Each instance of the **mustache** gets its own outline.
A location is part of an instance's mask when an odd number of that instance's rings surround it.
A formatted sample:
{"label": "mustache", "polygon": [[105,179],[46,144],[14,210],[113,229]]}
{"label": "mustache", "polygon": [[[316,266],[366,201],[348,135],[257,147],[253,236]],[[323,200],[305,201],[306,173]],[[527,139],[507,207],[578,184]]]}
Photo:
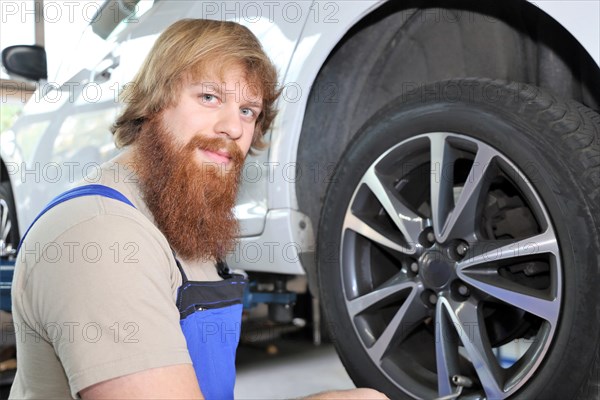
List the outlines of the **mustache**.
{"label": "mustache", "polygon": [[199,135],[195,135],[188,143],[185,147],[185,152],[192,152],[196,149],[206,150],[213,152],[220,152],[225,151],[235,166],[242,164],[244,160],[244,155],[241,149],[232,141],[217,137],[215,138],[209,138]]}

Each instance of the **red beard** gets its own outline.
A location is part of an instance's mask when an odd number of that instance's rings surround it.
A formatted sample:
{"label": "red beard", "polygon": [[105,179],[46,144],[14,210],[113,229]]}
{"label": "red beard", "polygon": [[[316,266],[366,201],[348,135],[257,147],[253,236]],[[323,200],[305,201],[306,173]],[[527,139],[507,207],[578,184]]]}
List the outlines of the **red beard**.
{"label": "red beard", "polygon": [[[242,152],[234,142],[218,138],[207,138],[197,134],[185,147],[177,146],[174,142],[173,135],[164,128],[158,117],[146,123],[137,140],[134,158],[143,199],[153,215],[158,226],[178,256],[188,260],[199,260],[203,261],[224,259],[225,255],[233,249],[239,230],[238,223],[233,213],[244,156]],[[201,167],[196,160],[198,149],[213,151],[225,149],[229,152],[231,167],[228,171],[223,164],[204,162]]]}

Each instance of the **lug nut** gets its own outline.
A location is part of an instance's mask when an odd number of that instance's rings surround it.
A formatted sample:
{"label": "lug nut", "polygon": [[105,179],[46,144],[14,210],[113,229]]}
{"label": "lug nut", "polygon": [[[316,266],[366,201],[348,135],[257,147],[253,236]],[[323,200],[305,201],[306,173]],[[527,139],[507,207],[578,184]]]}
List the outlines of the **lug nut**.
{"label": "lug nut", "polygon": [[419,266],[417,262],[412,262],[410,266],[410,270],[414,273],[418,273],[419,269]]}
{"label": "lug nut", "polygon": [[432,293],[429,296],[429,302],[433,305],[435,305],[436,304],[438,299],[436,294]]}
{"label": "lug nut", "polygon": [[468,244],[463,242],[462,242],[458,244],[456,248],[456,253],[461,256],[464,256],[467,252],[469,248]]}
{"label": "lug nut", "polygon": [[462,284],[460,284],[457,289],[459,294],[462,296],[466,297],[470,295],[470,291],[468,287]]}
{"label": "lug nut", "polygon": [[435,236],[434,232],[430,230],[431,231],[427,232],[426,237],[427,241],[432,244],[435,243]]}

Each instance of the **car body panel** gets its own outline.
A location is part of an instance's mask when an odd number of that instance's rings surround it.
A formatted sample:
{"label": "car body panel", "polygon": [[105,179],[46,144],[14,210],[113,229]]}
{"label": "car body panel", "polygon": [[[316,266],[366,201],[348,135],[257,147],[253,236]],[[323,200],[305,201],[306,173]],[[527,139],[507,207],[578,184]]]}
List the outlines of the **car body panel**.
{"label": "car body panel", "polygon": [[568,31],[572,34],[594,60],[596,64],[600,66],[600,2],[596,1],[578,0],[572,1],[541,0],[531,1],[531,2],[563,26]]}

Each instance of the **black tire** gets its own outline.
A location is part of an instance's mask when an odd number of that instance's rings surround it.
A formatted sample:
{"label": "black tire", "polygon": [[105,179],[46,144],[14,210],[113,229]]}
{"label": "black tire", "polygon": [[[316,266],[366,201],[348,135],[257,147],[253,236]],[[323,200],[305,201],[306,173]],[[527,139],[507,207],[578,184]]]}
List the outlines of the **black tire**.
{"label": "black tire", "polygon": [[10,183],[9,181],[0,182],[0,257],[12,257],[16,251],[19,241],[19,235],[16,217],[16,211]]}
{"label": "black tire", "polygon": [[[434,398],[460,390],[450,377],[467,377],[474,383],[459,398],[469,398],[576,399],[599,399],[600,288],[600,115],[575,102],[562,100],[529,85],[477,79],[437,82],[393,101],[366,124],[346,149],[326,194],[319,227],[318,272],[321,300],[338,353],[356,385],[378,388],[393,399]],[[494,352],[517,348],[515,343],[527,344],[504,369]],[[440,161],[439,179],[431,179],[433,157]],[[478,161],[489,161],[477,176]],[[515,253],[510,254],[504,245],[514,245]],[[499,257],[488,258],[491,250]]]}

